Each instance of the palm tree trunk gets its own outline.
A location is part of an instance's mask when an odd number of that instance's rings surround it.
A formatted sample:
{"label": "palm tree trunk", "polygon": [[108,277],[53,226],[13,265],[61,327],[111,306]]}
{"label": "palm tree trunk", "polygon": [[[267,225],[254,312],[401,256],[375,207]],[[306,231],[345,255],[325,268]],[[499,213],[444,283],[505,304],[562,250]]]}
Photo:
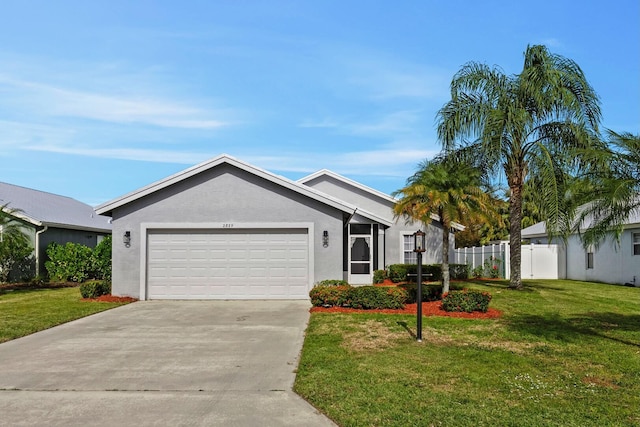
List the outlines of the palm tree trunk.
{"label": "palm tree trunk", "polygon": [[442,240],[443,244],[442,253],[442,262],[441,267],[443,286],[443,294],[449,292],[450,283],[449,260],[449,231],[450,227],[448,224],[442,223],[443,229],[443,236]]}
{"label": "palm tree trunk", "polygon": [[522,211],[522,184],[517,184],[510,187],[510,199],[509,203],[510,217],[510,283],[509,287],[515,289],[522,289],[521,270],[521,233]]}

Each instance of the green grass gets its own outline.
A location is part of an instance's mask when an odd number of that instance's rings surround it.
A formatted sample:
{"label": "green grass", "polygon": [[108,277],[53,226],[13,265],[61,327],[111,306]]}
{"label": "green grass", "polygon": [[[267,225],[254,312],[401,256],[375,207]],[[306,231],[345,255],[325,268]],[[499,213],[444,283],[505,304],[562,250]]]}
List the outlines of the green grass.
{"label": "green grass", "polygon": [[71,288],[43,289],[34,289],[7,291],[0,291],[0,343],[20,337],[102,311],[125,304],[123,303],[90,302],[82,301],[79,288]]}
{"label": "green grass", "polygon": [[493,299],[490,306],[503,311],[501,319],[478,320],[437,317],[425,317],[423,321],[423,343],[415,343],[416,316],[369,314],[338,314],[316,313],[311,315],[295,385],[296,391],[341,426],[640,426],[640,289],[572,281],[541,281],[525,281],[525,289],[520,291],[508,290],[506,282],[471,282],[471,287],[491,292]]}

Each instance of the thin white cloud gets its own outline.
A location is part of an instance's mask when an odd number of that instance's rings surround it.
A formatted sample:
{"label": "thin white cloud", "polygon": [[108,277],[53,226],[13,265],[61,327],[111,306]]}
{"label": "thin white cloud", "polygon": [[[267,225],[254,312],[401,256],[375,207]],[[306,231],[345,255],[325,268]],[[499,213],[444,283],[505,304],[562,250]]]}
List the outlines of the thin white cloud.
{"label": "thin white cloud", "polygon": [[373,150],[355,151],[337,154],[319,153],[290,153],[280,156],[240,155],[237,157],[271,171],[306,173],[311,173],[321,169],[329,169],[345,175],[406,177],[413,173],[417,164],[424,159],[433,158],[439,151],[413,147],[401,149],[390,147],[381,147]]}
{"label": "thin white cloud", "polygon": [[25,147],[26,150],[85,156],[106,159],[112,159],[129,160],[151,162],[183,164],[190,165],[199,163],[212,156],[210,153],[193,152],[173,150],[140,149],[122,148],[104,148],[76,147],[43,144],[41,145],[32,145]]}
{"label": "thin white cloud", "polygon": [[0,76],[0,83],[10,95],[9,99],[13,100],[14,105],[21,105],[35,112],[50,116],[62,116],[96,120],[115,123],[135,123],[174,128],[201,129],[214,129],[231,124],[216,117],[214,112],[176,102],[148,97],[138,97],[116,96],[64,88],[36,82],[22,80],[4,76]]}
{"label": "thin white cloud", "polygon": [[311,120],[305,120],[298,125],[300,128],[320,128],[329,129],[341,134],[379,138],[396,138],[400,135],[418,135],[425,124],[425,117],[421,110],[402,110],[391,112],[368,120],[354,121],[350,121],[346,119],[326,118],[317,121]]}

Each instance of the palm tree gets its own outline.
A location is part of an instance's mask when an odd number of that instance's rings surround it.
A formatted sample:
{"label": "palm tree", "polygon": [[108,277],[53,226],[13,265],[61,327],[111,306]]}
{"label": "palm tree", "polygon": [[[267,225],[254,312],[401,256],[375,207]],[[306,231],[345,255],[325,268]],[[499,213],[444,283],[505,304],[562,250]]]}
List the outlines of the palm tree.
{"label": "palm tree", "polygon": [[492,199],[489,194],[483,191],[482,184],[482,171],[453,156],[448,156],[422,162],[419,166],[417,172],[407,180],[407,185],[393,194],[400,198],[394,207],[395,217],[403,216],[408,219],[420,221],[426,224],[431,223],[433,216],[437,217],[442,226],[442,265],[443,293],[448,292],[450,279],[449,268],[449,233],[453,223],[463,223],[467,220],[490,216],[493,211]]}
{"label": "palm tree", "polygon": [[580,157],[569,155],[572,148],[588,148],[595,143],[600,117],[599,99],[580,68],[574,61],[550,53],[545,46],[527,46],[522,73],[515,75],[506,75],[501,69],[474,62],[464,65],[453,78],[451,85],[451,99],[439,110],[437,118],[438,135],[446,151],[454,149],[458,140],[479,138],[472,145],[477,155],[494,168],[494,174],[503,169],[510,192],[509,204],[511,261],[510,288],[521,288],[521,245],[522,191],[528,174],[535,175],[540,184],[549,233],[553,232],[562,215],[561,209],[563,196],[557,185],[558,171],[576,167]]}
{"label": "palm tree", "polygon": [[609,144],[599,152],[595,150],[585,153],[586,158],[595,166],[588,177],[591,184],[588,189],[588,203],[584,205],[575,224],[577,228],[589,217],[589,227],[582,235],[582,239],[585,246],[592,245],[596,246],[612,233],[616,238],[620,237],[625,221],[634,213],[640,212],[640,135],[635,135],[627,132],[617,133],[611,130],[607,130]]}
{"label": "palm tree", "polygon": [[5,282],[9,277],[9,275],[14,266],[25,260],[31,253],[30,243],[28,238],[24,233],[19,223],[15,219],[15,215],[20,213],[20,210],[9,208],[7,204],[0,206],[0,282]]}

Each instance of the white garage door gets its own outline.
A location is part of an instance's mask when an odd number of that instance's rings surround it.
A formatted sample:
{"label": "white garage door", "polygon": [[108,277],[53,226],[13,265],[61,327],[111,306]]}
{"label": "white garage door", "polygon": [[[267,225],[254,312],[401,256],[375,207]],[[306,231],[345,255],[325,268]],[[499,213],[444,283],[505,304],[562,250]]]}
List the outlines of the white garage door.
{"label": "white garage door", "polygon": [[306,229],[255,229],[217,230],[149,230],[148,239],[147,295],[149,299],[308,299],[309,266],[308,235]]}

